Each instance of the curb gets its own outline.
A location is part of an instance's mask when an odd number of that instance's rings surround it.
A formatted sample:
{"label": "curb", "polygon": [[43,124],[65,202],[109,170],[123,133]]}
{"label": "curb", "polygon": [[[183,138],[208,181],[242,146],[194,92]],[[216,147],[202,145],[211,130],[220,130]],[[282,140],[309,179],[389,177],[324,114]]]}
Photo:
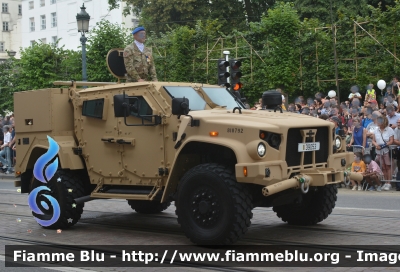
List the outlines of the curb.
{"label": "curb", "polygon": [[0,180],[16,180],[20,179],[20,177],[16,177],[12,174],[8,175],[4,174],[0,174]]}

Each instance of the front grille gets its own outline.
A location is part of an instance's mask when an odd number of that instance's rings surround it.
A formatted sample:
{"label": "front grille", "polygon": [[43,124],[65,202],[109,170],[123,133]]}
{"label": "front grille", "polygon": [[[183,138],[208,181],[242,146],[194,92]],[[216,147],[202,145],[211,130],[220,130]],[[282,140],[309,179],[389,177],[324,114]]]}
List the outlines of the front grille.
{"label": "front grille", "polygon": [[[320,150],[315,151],[315,163],[323,163],[327,162],[329,154],[329,127],[314,127],[312,128],[293,128],[289,129],[287,139],[286,160],[288,167],[299,166],[301,163],[301,152],[298,152],[298,144],[303,142],[303,138],[300,130],[317,129],[316,137],[315,138],[315,142],[320,142]],[[312,156],[313,152],[304,152],[304,165],[312,164]]]}

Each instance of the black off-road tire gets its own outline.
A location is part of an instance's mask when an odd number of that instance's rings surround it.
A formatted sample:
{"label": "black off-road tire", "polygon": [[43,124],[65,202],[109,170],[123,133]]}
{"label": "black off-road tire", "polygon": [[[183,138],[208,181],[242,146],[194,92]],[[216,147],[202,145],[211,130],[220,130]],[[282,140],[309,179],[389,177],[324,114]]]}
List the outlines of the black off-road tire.
{"label": "black off-road tire", "polygon": [[[85,191],[83,185],[83,180],[81,180],[70,171],[68,170],[57,170],[57,171],[51,180],[46,184],[36,180],[37,179],[33,180],[35,185],[47,186],[51,190],[50,195],[54,197],[58,201],[60,208],[60,216],[58,220],[53,224],[49,226],[43,226],[44,228],[53,229],[66,229],[76,224],[80,218],[83,211],[84,204],[76,204],[74,199],[80,197],[85,196]],[[61,178],[60,182],[56,181]],[[72,192],[68,191],[72,188]]]}
{"label": "black off-road tire", "polygon": [[303,202],[298,204],[290,204],[273,207],[274,212],[276,212],[277,216],[282,219],[282,221],[286,222],[291,225],[302,225],[300,226],[314,225],[322,221],[327,218],[332,211],[335,206],[335,203],[337,199],[337,189],[336,184],[332,185],[328,185],[319,187],[311,187],[308,193],[303,196]]}
{"label": "black off-road tire", "polygon": [[154,201],[150,201],[132,200],[128,200],[128,203],[131,207],[134,210],[138,213],[145,214],[155,214],[160,213],[165,210],[169,207],[171,203],[170,202],[166,202],[162,203]]}
{"label": "black off-road tire", "polygon": [[175,200],[176,210],[176,214],[181,228],[185,234],[193,243],[201,245],[226,245],[233,244],[245,234],[251,224],[252,212],[252,197],[244,185],[237,183],[235,176],[229,169],[221,165],[211,163],[196,166],[188,171],[182,178],[178,186],[177,196]]}

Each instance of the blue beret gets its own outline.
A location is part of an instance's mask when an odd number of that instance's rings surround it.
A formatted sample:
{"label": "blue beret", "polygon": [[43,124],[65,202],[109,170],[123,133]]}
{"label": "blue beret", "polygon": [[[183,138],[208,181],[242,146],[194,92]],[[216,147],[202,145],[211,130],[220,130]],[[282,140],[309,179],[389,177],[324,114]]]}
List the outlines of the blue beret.
{"label": "blue beret", "polygon": [[136,27],[132,32],[132,34],[135,34],[141,31],[145,31],[145,28],[143,27]]}

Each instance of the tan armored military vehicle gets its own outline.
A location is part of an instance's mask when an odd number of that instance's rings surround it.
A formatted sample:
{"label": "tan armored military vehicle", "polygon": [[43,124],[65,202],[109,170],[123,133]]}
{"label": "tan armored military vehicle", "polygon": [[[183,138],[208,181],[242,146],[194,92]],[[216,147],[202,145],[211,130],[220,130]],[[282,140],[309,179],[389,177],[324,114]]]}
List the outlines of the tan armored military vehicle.
{"label": "tan armored military vehicle", "polygon": [[[156,82],[124,83],[119,84],[84,82],[54,82],[63,87],[14,93],[18,152],[16,170],[21,176],[21,193],[31,193],[42,188],[35,201],[39,209],[33,210],[33,215],[42,226],[50,228],[67,228],[77,223],[83,210],[84,202],[95,199],[126,199],[135,212],[148,214],[163,212],[174,200],[179,224],[188,238],[195,244],[232,244],[245,234],[250,225],[253,207],[271,207],[283,221],[296,225],[313,225],[328,217],[335,205],[337,191],[336,184],[345,180],[345,168],[352,158],[352,153],[344,152],[341,138],[335,138],[332,123],[308,116],[283,112],[277,107],[281,102],[281,95],[276,92],[267,92],[263,94],[264,104],[271,109],[256,111],[246,110],[241,102],[227,90],[217,86],[201,84]],[[53,176],[45,183],[39,181],[34,171],[48,177]],[[47,157],[46,166],[35,170],[38,160]],[[50,148],[48,135],[56,142],[57,150]]]}

